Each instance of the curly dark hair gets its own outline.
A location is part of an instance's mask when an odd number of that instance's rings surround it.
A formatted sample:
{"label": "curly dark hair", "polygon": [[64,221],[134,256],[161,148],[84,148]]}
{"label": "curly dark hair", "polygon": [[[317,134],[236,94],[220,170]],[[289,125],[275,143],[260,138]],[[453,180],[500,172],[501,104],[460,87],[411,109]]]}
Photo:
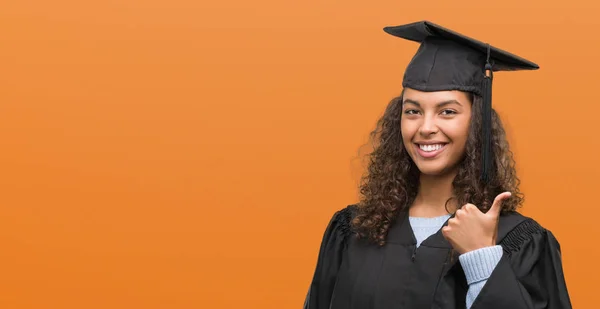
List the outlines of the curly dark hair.
{"label": "curly dark hair", "polygon": [[[360,182],[360,200],[355,210],[352,226],[359,237],[383,246],[389,229],[400,212],[409,208],[417,195],[419,184],[419,170],[404,147],[401,132],[402,94],[390,101],[383,115],[370,135],[373,151],[367,155],[368,163],[367,169]],[[480,180],[482,165],[481,149],[482,139],[482,120],[481,111],[483,98],[470,93],[472,104],[471,122],[464,155],[458,166],[458,172],[453,181],[453,193],[457,205],[472,203],[485,212],[490,208],[495,196],[505,191],[511,191],[511,197],[503,201],[502,212],[514,211],[522,205],[524,198],[519,189],[519,180],[516,174],[515,164],[502,123],[495,110],[492,110],[493,162],[494,169],[493,178],[486,184]]]}

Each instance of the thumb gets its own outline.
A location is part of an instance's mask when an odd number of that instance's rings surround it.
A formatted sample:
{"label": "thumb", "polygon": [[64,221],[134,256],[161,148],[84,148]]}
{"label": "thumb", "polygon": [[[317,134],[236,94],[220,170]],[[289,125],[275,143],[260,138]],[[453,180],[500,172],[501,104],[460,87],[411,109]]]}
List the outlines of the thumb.
{"label": "thumb", "polygon": [[495,217],[499,217],[502,207],[502,202],[507,199],[512,195],[511,192],[504,192],[498,195],[497,195],[491,207],[487,213],[489,215]]}

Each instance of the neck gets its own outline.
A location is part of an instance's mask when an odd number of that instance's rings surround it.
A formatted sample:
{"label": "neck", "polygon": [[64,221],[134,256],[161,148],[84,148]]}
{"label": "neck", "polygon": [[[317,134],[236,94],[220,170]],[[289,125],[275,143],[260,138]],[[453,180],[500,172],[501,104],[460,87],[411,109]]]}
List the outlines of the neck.
{"label": "neck", "polygon": [[419,189],[415,200],[410,208],[410,215],[417,217],[435,217],[445,215],[454,212],[456,207],[452,199],[446,206],[446,202],[453,196],[452,187],[452,183],[456,175],[456,172],[437,176],[425,175],[421,174],[419,178]]}

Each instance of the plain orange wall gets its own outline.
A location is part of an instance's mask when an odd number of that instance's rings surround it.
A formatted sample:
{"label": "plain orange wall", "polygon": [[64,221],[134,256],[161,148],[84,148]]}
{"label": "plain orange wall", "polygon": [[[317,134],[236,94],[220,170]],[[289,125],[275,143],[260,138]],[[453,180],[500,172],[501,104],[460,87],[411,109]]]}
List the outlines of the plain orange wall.
{"label": "plain orange wall", "polygon": [[600,252],[595,244],[600,213],[598,198],[599,157],[597,79],[600,66],[599,3],[580,0],[551,3],[544,1],[372,1],[188,1],[184,0],[42,1],[23,0],[0,3],[0,304],[0,308],[301,308],[312,275],[322,234],[333,212],[356,201],[360,163],[355,156],[389,100],[400,92],[402,73],[417,45],[389,36],[380,29],[385,26],[427,19],[499,46],[541,64],[538,72],[496,73],[494,105],[507,125],[526,197],[525,212],[554,232],[562,244],[565,270],[574,308],[595,308]]}

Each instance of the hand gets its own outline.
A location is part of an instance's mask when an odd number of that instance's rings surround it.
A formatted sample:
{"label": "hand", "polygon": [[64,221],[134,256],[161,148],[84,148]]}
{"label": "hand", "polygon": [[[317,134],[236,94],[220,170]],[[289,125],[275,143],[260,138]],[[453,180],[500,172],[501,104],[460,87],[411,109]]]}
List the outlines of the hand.
{"label": "hand", "polygon": [[467,204],[455,212],[455,217],[449,220],[447,226],[442,228],[443,235],[450,243],[456,251],[462,254],[485,247],[496,245],[499,215],[501,210],[501,205],[503,201],[511,196],[511,192],[503,192],[496,197],[491,207],[487,213],[483,213],[474,204]]}

